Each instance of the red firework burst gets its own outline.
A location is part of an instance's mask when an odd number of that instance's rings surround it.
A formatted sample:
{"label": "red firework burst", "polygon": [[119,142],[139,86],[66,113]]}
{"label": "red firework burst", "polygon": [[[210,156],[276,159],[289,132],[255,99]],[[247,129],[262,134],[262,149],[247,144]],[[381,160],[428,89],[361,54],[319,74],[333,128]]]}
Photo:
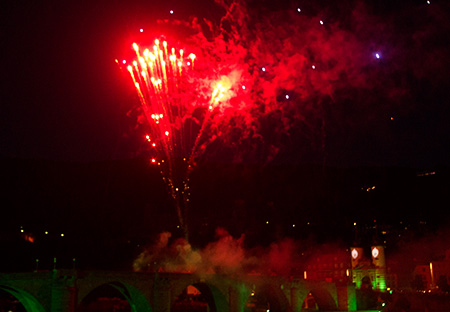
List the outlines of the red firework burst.
{"label": "red firework burst", "polygon": [[141,50],[137,44],[133,42],[133,48],[136,53],[136,57],[127,68],[136,90],[149,130],[146,139],[150,144],[153,156],[150,162],[158,165],[164,181],[167,185],[170,194],[176,203],[179,221],[187,236],[186,219],[186,207],[189,200],[189,174],[195,164],[195,160],[204,150],[208,142],[214,139],[205,135],[205,130],[212,118],[219,110],[219,104],[228,98],[227,93],[231,86],[230,80],[224,77],[216,81],[209,80],[209,90],[211,95],[207,98],[203,92],[198,92],[198,85],[199,81],[195,72],[196,54],[190,53],[186,56],[183,49],[169,48],[167,42],[156,39],[152,48]]}

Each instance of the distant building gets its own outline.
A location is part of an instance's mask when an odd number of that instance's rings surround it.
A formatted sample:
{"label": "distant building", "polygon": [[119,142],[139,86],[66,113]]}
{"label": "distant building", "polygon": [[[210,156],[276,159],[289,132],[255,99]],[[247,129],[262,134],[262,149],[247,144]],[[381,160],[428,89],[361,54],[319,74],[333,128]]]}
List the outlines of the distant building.
{"label": "distant building", "polygon": [[314,256],[311,260],[303,274],[305,279],[316,280],[338,283],[346,283],[351,282],[355,284],[357,289],[369,288],[377,291],[384,292],[389,289],[393,289],[397,287],[397,278],[395,274],[390,274],[390,270],[386,265],[384,246],[377,245],[371,247],[371,258],[367,259],[364,254],[364,249],[360,247],[353,247],[349,249],[350,253],[344,250],[332,253],[323,254],[318,256]]}
{"label": "distant building", "polygon": [[439,289],[440,290],[446,292],[450,291],[450,248],[445,253],[445,258],[440,261],[433,261],[427,264],[421,265],[416,265],[414,272],[413,288],[417,290],[430,291]]}
{"label": "distant building", "polygon": [[313,257],[312,261],[308,264],[304,273],[304,278],[312,280],[320,280],[329,282],[342,283],[347,283],[350,277],[350,259],[346,251],[317,255]]}

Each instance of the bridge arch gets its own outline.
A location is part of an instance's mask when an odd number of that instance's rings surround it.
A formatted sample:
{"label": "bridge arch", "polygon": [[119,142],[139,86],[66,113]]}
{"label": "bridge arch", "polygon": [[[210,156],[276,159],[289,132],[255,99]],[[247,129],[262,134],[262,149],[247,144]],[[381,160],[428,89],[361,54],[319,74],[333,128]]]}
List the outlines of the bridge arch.
{"label": "bridge arch", "polygon": [[300,305],[304,304],[303,303],[307,298],[309,294],[311,294],[315,301],[319,310],[323,311],[334,311],[338,309],[337,306],[336,302],[332,295],[331,295],[330,291],[325,288],[321,287],[315,287],[307,291],[299,298],[300,300]]}
{"label": "bridge arch", "polygon": [[44,308],[36,298],[27,292],[21,289],[4,285],[0,285],[0,291],[4,291],[10,294],[16,298],[23,306],[27,312],[47,312]]}
{"label": "bridge arch", "polygon": [[288,300],[286,296],[280,286],[282,285],[266,283],[262,283],[264,284],[255,285],[244,304],[243,310],[246,312],[250,312],[256,309],[253,309],[253,305],[263,305],[268,304],[267,309],[270,309],[271,312],[285,312],[289,311],[290,306]]}
{"label": "bridge arch", "polygon": [[140,290],[133,286],[123,282],[115,281],[112,281],[98,285],[92,289],[80,299],[76,310],[79,312],[85,311],[89,303],[100,294],[108,292],[112,295],[118,295],[127,301],[130,307],[132,312],[152,312],[152,308],[148,300]]}
{"label": "bridge arch", "polygon": [[208,305],[210,312],[225,312],[229,311],[229,306],[226,298],[224,294],[220,291],[218,287],[208,282],[200,281],[191,281],[189,282],[181,283],[177,285],[174,289],[174,293],[171,299],[170,306],[173,307],[178,297],[187,287],[192,286],[196,288],[202,294],[206,301]]}

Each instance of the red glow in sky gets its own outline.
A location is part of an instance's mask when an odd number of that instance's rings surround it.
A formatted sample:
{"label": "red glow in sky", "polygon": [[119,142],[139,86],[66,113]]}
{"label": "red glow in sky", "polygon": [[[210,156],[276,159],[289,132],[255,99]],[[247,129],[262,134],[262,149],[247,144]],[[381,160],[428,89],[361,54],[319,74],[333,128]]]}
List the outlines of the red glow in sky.
{"label": "red glow in sky", "polygon": [[[395,157],[392,152],[398,135],[386,121],[412,110],[417,103],[411,100],[415,90],[402,79],[397,79],[399,75],[416,79],[420,76],[431,78],[429,68],[417,66],[410,72],[402,53],[406,52],[403,43],[379,34],[380,26],[390,35],[398,26],[370,13],[361,5],[355,5],[349,14],[352,22],[348,23],[335,19],[330,12],[311,13],[307,8],[274,11],[259,15],[250,14],[252,8],[234,1],[232,5],[221,3],[226,11],[219,23],[192,18],[189,22],[177,20],[159,20],[160,24],[172,30],[166,34],[175,37],[187,29],[190,34],[177,42],[180,47],[172,48],[165,38],[157,39],[146,49],[133,43],[136,58],[128,68],[141,104],[142,113],[151,129],[151,141],[157,144],[153,151],[158,153],[158,159],[167,160],[162,171],[174,197],[178,196],[177,188],[185,192],[189,173],[201,156],[228,162],[289,162],[295,159],[326,165],[331,157],[336,164],[342,161],[341,154],[355,162],[373,153],[372,146],[378,146],[376,153],[378,158],[392,161]],[[364,150],[357,153],[341,152],[354,149],[354,145],[365,146]],[[182,159],[184,163],[181,167],[174,163],[172,159]],[[418,40],[414,49],[421,50]]]}

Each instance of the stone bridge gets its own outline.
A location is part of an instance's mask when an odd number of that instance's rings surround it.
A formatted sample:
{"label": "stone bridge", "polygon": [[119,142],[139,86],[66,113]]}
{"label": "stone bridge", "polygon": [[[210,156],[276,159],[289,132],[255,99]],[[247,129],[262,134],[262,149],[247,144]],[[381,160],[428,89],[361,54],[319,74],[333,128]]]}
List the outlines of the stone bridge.
{"label": "stone bridge", "polygon": [[320,311],[356,311],[355,289],[353,285],[337,285],[333,283],[306,280],[298,278],[287,278],[276,276],[248,275],[242,276],[234,276],[211,274],[200,275],[196,274],[170,273],[116,272],[65,270],[56,270],[46,272],[14,273],[0,274],[0,290],[5,291],[19,300],[28,312],[73,312],[82,311],[83,303],[89,295],[104,286],[112,287],[122,295],[128,302],[133,312],[170,312],[177,297],[190,285],[196,287],[206,299],[211,312],[243,312],[247,301],[252,295],[257,294],[264,296],[269,303],[271,312],[301,312],[302,304],[309,293],[313,296]]}

